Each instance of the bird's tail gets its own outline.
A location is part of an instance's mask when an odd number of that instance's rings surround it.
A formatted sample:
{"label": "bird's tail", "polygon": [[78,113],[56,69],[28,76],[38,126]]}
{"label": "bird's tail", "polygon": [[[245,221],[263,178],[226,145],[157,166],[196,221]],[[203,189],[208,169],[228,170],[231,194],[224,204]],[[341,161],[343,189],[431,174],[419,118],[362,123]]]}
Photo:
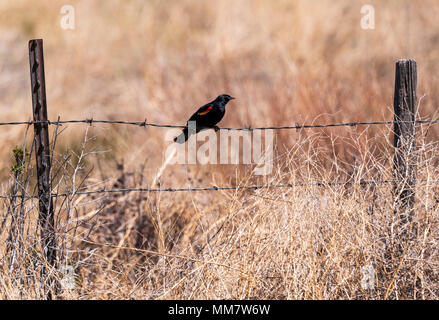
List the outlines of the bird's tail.
{"label": "bird's tail", "polygon": [[182,144],[186,142],[187,141],[189,137],[188,131],[185,127],[180,135],[175,138],[174,137],[174,142]]}

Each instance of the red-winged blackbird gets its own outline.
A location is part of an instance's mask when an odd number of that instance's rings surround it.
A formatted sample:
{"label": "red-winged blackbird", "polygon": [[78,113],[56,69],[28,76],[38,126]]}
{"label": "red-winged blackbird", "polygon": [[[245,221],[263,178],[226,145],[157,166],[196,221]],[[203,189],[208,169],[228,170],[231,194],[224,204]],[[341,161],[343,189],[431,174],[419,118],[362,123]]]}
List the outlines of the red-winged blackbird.
{"label": "red-winged blackbird", "polygon": [[218,96],[215,100],[201,107],[191,116],[186,125],[189,126],[189,121],[194,121],[196,126],[195,130],[190,130],[190,128],[188,132],[188,127],[184,128],[182,132],[179,136],[174,139],[174,142],[181,143],[186,142],[191,134],[200,132],[200,131],[212,128],[217,132],[218,128],[216,125],[225,115],[225,107],[227,103],[231,100],[236,98],[229,96],[231,95],[223,94]]}

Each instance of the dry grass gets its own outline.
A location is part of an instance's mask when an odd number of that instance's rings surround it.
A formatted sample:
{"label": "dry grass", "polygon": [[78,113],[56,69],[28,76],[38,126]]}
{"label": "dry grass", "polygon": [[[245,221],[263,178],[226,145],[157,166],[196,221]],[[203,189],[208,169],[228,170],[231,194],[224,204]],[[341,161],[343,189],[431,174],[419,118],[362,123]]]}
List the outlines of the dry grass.
{"label": "dry grass", "polygon": [[[181,1],[172,4],[164,1],[69,1],[76,9],[76,30],[64,32],[59,26],[61,4],[54,5],[53,1],[4,1],[0,2],[0,105],[3,121],[28,120],[31,114],[27,44],[29,38],[44,38],[49,115],[51,119],[106,118],[182,124],[195,108],[223,91],[236,97],[222,123],[226,126],[253,126],[351,121],[388,120],[392,118],[394,61],[405,56],[418,60],[419,74],[418,96],[422,98],[419,118],[435,118],[438,104],[437,17],[439,6],[436,0],[413,1],[404,6],[402,1],[368,1],[376,7],[376,30],[367,31],[360,29],[360,4],[349,0],[289,1]],[[97,197],[76,195],[57,201],[58,265],[75,267],[76,290],[62,290],[61,297],[79,299],[379,299],[438,299],[438,190],[434,183],[418,182],[414,238],[404,242],[395,230],[394,196],[390,185],[306,187],[274,190],[110,195]],[[332,180],[391,179],[392,173],[391,129],[382,126],[277,132],[275,173],[265,178],[251,176],[252,165],[173,165],[166,168],[159,183],[164,186],[244,185],[251,183],[295,183]],[[149,186],[165,158],[164,129],[144,129],[99,125],[66,125],[57,140],[54,164],[56,190],[76,190],[81,183],[89,188]],[[6,199],[0,212],[0,298],[45,299],[42,271],[44,262],[38,236],[36,202]],[[23,127],[1,128],[0,172],[3,192],[34,194],[34,168],[29,160],[21,172],[13,174],[10,169],[15,161],[11,151],[15,146],[31,145]],[[419,178],[437,180],[438,130],[424,126],[419,128]],[[362,268],[369,265],[375,269],[375,289],[361,289]],[[404,248],[402,257],[391,250],[398,245]],[[404,21],[410,11],[410,26]],[[59,270],[54,273],[60,280],[63,276]]]}

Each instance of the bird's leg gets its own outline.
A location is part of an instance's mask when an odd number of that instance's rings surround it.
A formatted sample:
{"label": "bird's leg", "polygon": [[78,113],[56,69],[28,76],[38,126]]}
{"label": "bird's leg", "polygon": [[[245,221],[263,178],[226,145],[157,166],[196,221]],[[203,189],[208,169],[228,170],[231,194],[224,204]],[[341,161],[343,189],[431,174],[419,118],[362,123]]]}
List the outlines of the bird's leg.
{"label": "bird's leg", "polygon": [[215,125],[213,128],[215,131],[216,132],[220,130],[220,128],[219,127]]}

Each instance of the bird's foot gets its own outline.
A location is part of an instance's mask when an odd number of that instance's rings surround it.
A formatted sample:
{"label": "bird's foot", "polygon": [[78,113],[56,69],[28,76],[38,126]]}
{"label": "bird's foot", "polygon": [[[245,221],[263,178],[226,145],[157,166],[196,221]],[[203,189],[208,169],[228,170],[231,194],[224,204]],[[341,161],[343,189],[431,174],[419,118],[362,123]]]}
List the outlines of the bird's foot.
{"label": "bird's foot", "polygon": [[214,126],[213,128],[215,131],[216,132],[220,130],[221,129],[217,126]]}

